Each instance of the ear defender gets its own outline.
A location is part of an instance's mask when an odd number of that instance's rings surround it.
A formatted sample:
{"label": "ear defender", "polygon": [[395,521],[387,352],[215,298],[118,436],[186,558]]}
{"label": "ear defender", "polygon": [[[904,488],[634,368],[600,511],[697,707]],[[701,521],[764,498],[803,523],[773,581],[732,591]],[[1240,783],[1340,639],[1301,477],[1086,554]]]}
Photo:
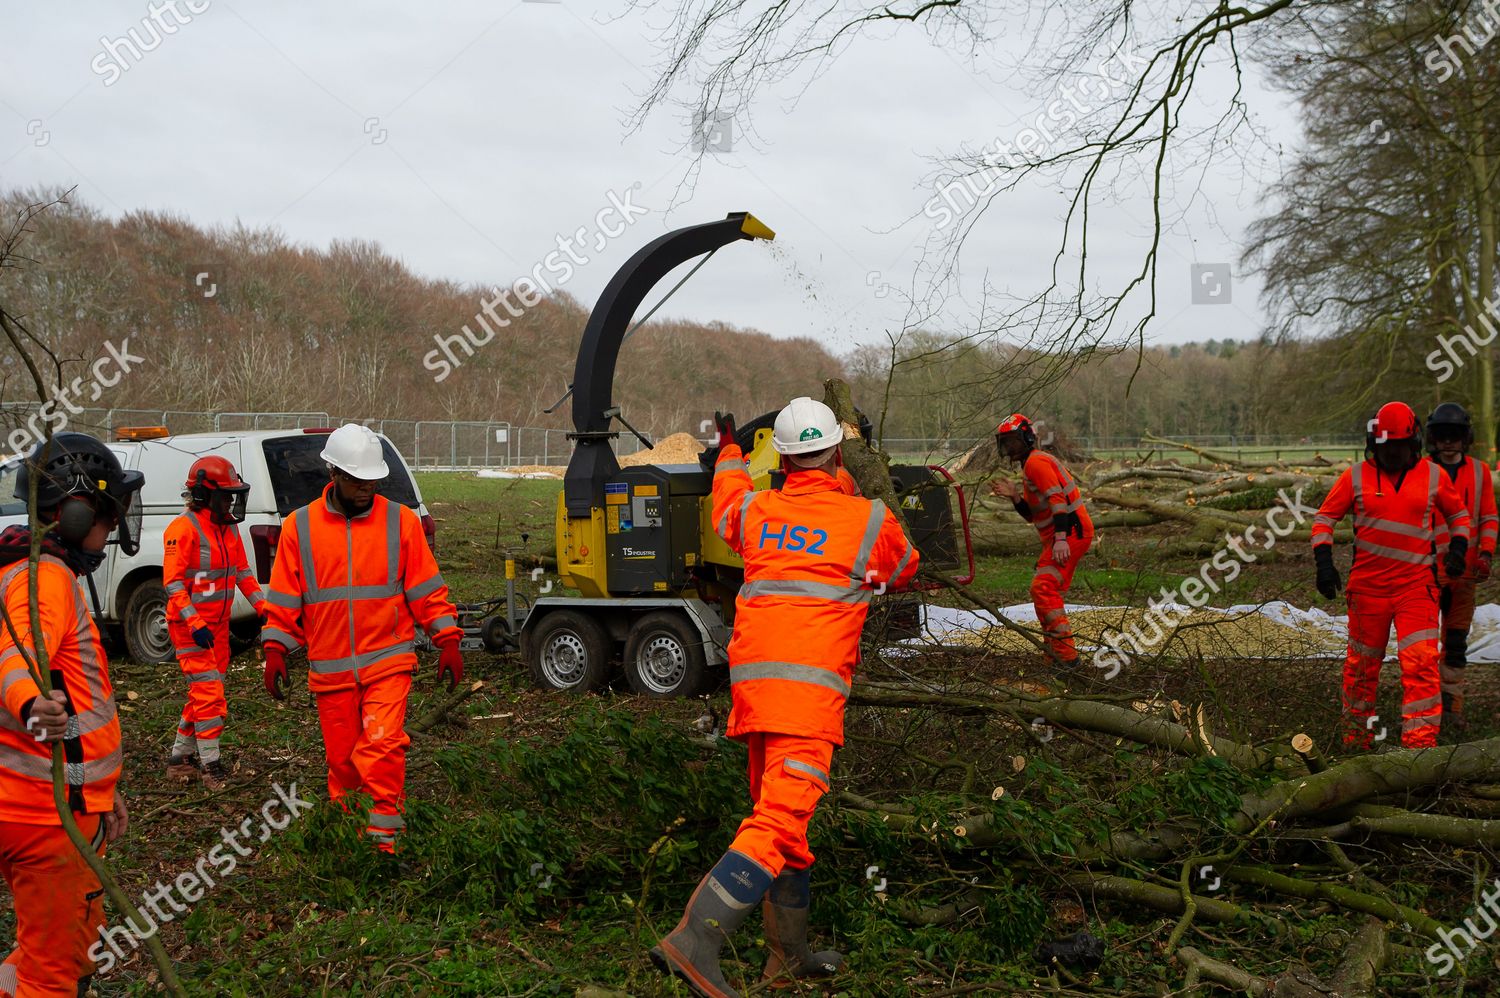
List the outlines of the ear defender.
{"label": "ear defender", "polygon": [[68,497],[62,504],[59,510],[57,531],[62,542],[70,544],[80,543],[92,529],[96,521],[96,514],[89,502],[79,497]]}

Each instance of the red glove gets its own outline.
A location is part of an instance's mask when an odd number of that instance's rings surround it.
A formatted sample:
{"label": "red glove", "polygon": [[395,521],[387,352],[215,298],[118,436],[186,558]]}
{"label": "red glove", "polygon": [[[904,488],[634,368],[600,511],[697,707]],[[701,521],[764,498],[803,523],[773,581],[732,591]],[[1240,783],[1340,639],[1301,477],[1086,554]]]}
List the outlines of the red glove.
{"label": "red glove", "polygon": [[289,686],[289,676],[286,663],[287,652],[284,646],[276,642],[264,642],[263,647],[265,662],[263,678],[266,691],[275,699],[279,701],[284,700]]}
{"label": "red glove", "polygon": [[1478,558],[1476,569],[1476,575],[1478,580],[1483,581],[1488,579],[1491,576],[1493,555],[1489,552],[1481,552]]}
{"label": "red glove", "polygon": [[726,414],[716,411],[714,415],[714,423],[719,435],[717,444],[720,448],[735,442],[735,434],[734,417],[730,414]]}
{"label": "red glove", "polygon": [[451,693],[463,679],[463,660],[460,648],[460,635],[452,634],[439,640],[440,653],[437,671],[437,680],[440,684],[446,675],[448,678],[448,689]]}

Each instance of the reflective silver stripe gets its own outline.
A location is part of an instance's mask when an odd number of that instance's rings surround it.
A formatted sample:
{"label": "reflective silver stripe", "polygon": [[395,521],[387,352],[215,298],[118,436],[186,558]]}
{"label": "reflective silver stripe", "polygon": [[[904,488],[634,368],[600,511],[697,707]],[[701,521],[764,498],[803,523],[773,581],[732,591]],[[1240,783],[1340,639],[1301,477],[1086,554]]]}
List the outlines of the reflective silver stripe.
{"label": "reflective silver stripe", "polygon": [[828,774],[814,765],[792,758],[786,758],[784,762],[785,768],[806,774],[811,776],[825,788],[829,786],[830,782]]}
{"label": "reflective silver stripe", "polygon": [[399,588],[403,575],[400,559],[400,518],[403,507],[398,503],[387,501],[386,506],[387,580],[389,585]]}
{"label": "reflective silver stripe", "polygon": [[182,608],[178,613],[179,618],[185,623],[189,622],[197,615],[193,608],[192,603]]}
{"label": "reflective silver stripe", "polygon": [[866,581],[868,563],[879,535],[884,520],[885,510],[884,503],[877,501],[870,501],[868,519],[852,569],[850,577],[852,583],[861,584]]}
{"label": "reflective silver stripe", "polygon": [[300,642],[289,633],[278,628],[268,626],[262,629],[260,637],[262,641],[275,641],[290,650],[295,650],[301,646]]}
{"label": "reflective silver stripe", "polygon": [[216,670],[210,670],[184,674],[190,683],[211,682],[222,682],[225,678],[224,674]]}
{"label": "reflective silver stripe", "polygon": [[193,606],[233,600],[234,591],[230,589],[219,588],[211,592],[196,592],[190,595],[190,599]]}
{"label": "reflective silver stripe", "polygon": [[200,647],[195,644],[187,646],[177,646],[173,648],[174,655],[180,658],[186,656],[209,654],[209,650]]}
{"label": "reflective silver stripe", "polygon": [[[121,749],[117,747],[104,757],[82,763],[69,763],[64,766],[68,784],[75,786],[86,785],[111,776],[119,769],[122,759]],[[5,746],[0,746],[0,767],[28,778],[51,781],[51,757],[27,753]]]}
{"label": "reflective silver stripe", "polygon": [[457,619],[451,616],[445,615],[435,619],[428,627],[429,633],[435,634],[445,629],[458,626]]}
{"label": "reflective silver stripe", "polygon": [[298,509],[294,515],[293,520],[296,531],[302,575],[302,601],[311,602],[318,592],[318,581],[312,554],[312,542],[310,516],[310,508],[305,506]]}
{"label": "reflective silver stripe", "polygon": [[1403,712],[1407,717],[1438,708],[1441,703],[1441,694],[1403,704]]}
{"label": "reflective silver stripe", "polygon": [[323,674],[341,672],[365,668],[396,655],[413,652],[413,644],[409,640],[396,643],[386,647],[338,659],[309,659],[311,671]]}
{"label": "reflective silver stripe", "polygon": [[215,728],[223,728],[225,721],[224,716],[195,722],[194,727],[195,732],[202,732],[211,730]]}
{"label": "reflective silver stripe", "polygon": [[272,588],[266,596],[267,601],[274,606],[293,610],[300,609],[303,604],[300,596],[285,594]]}
{"label": "reflective silver stripe", "polygon": [[396,838],[395,834],[391,832],[374,830],[366,828],[365,835],[376,844],[390,844],[394,845]]}
{"label": "reflective silver stripe", "polygon": [[1385,652],[1384,648],[1378,648],[1364,644],[1355,640],[1351,637],[1348,642],[1349,648],[1361,657],[1383,659]]}
{"label": "reflective silver stripe", "polygon": [[401,595],[402,591],[398,583],[355,586],[340,586],[308,590],[303,597],[303,606],[337,602],[345,602],[353,600],[382,599],[394,598]]}
{"label": "reflective silver stripe", "polygon": [[410,602],[427,596],[446,584],[440,572],[428,580],[406,589],[404,593],[406,600]]}
{"label": "reflective silver stripe", "polygon": [[1066,491],[1064,486],[1060,484],[1040,493],[1039,498],[1046,499],[1055,494],[1061,494]]}
{"label": "reflective silver stripe", "polygon": [[[18,991],[19,986],[16,965],[8,963],[0,964],[0,989],[12,995]],[[100,821],[101,829],[104,823]]]}
{"label": "reflective silver stripe", "polygon": [[1319,513],[1314,515],[1314,521],[1315,527],[1325,527],[1331,530],[1338,521],[1330,515]]}
{"label": "reflective silver stripe", "polygon": [[1044,623],[1049,623],[1065,615],[1063,608],[1056,608],[1045,612],[1041,618]]}
{"label": "reflective silver stripe", "polygon": [[247,594],[245,594],[247,599],[253,606],[262,602],[265,598],[264,592],[257,585]]}
{"label": "reflective silver stripe", "polygon": [[1417,565],[1428,566],[1434,564],[1434,555],[1430,552],[1421,554],[1402,550],[1372,543],[1356,536],[1355,545],[1357,551],[1365,551],[1394,560]]}
{"label": "reflective silver stripe", "polygon": [[742,540],[746,535],[746,524],[749,510],[752,502],[757,494],[755,491],[747,491],[741,502],[740,517],[740,533]]}
{"label": "reflective silver stripe", "polygon": [[185,593],[186,588],[183,582],[179,581],[172,581],[165,584],[164,588],[168,594],[172,594]]}
{"label": "reflective silver stripe", "polygon": [[1362,493],[1362,480],[1365,469],[1369,462],[1363,462],[1359,465],[1350,469],[1349,473],[1351,484],[1351,495],[1352,505],[1357,515],[1363,511]]}
{"label": "reflective silver stripe", "polygon": [[254,574],[247,567],[238,570],[237,576],[236,577],[237,581],[254,578]]}
{"label": "reflective silver stripe", "polygon": [[388,815],[370,812],[367,823],[369,827],[380,829],[395,830],[403,830],[407,827],[401,815]]}
{"label": "reflective silver stripe", "polygon": [[1060,569],[1053,565],[1045,565],[1036,569],[1034,577],[1048,576],[1052,576],[1056,578],[1061,582],[1063,579],[1063,575]]}
{"label": "reflective silver stripe", "polygon": [[872,594],[869,590],[806,580],[757,579],[742,586],[739,594],[742,599],[748,600],[764,596],[805,597],[848,603],[869,603]]}
{"label": "reflective silver stripe", "polygon": [[900,579],[915,549],[908,540],[905,549],[894,570],[890,581],[894,581]]}
{"label": "reflective silver stripe", "polygon": [[[65,738],[74,738],[101,729],[117,718],[117,707],[113,698],[108,698],[100,705],[68,718],[66,726]],[[15,732],[23,732],[27,729],[18,719],[10,715],[8,711],[0,711],[0,728]]]}
{"label": "reflective silver stripe", "polygon": [[1377,529],[1418,539],[1427,540],[1431,538],[1432,531],[1397,521],[1383,518],[1364,515],[1357,515],[1354,522],[1356,529],[1364,528]]}
{"label": "reflective silver stripe", "polygon": [[730,671],[731,685],[743,682],[767,679],[775,679],[803,683],[825,687],[834,691],[845,697],[849,696],[850,688],[835,672],[818,667],[786,662],[767,661],[732,665]]}
{"label": "reflective silver stripe", "polygon": [[715,467],[715,475],[721,471],[735,471],[749,474],[748,473],[747,465],[742,459],[728,459],[719,461]]}
{"label": "reflective silver stripe", "polygon": [[1417,717],[1405,717],[1402,726],[1402,732],[1408,732],[1430,726],[1439,726],[1441,722],[1441,712]]}
{"label": "reflective silver stripe", "polygon": [[727,534],[730,508],[726,505],[724,511],[720,517],[715,528],[716,534],[727,542]]}
{"label": "reflective silver stripe", "polygon": [[1427,641],[1437,641],[1439,637],[1438,629],[1424,629],[1422,630],[1414,631],[1398,639],[1398,651],[1404,651],[1414,645]]}

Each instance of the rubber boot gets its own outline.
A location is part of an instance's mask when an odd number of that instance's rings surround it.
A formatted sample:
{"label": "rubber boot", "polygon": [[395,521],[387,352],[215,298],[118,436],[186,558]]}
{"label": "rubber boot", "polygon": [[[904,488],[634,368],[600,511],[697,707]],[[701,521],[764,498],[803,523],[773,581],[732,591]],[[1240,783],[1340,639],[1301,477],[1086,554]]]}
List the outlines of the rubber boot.
{"label": "rubber boot", "polygon": [[767,870],[751,858],[734,850],[728,850],[701,882],[690,899],[681,921],[649,953],[658,970],[677,976],[700,998],[740,998],[723,978],[719,960],[723,945],[743,924],[756,904],[771,887],[773,878]]}
{"label": "rubber boot", "polygon": [[843,956],[834,950],[811,952],[807,939],[810,908],[810,868],[798,870],[787,868],[777,878],[768,892],[763,905],[765,938],[770,952],[762,980],[824,978],[836,975],[843,965]]}
{"label": "rubber boot", "polygon": [[1463,731],[1468,727],[1464,714],[1466,686],[1467,645],[1468,631],[1454,629],[1444,632],[1444,660],[1440,669],[1442,697],[1442,729],[1456,734]]}

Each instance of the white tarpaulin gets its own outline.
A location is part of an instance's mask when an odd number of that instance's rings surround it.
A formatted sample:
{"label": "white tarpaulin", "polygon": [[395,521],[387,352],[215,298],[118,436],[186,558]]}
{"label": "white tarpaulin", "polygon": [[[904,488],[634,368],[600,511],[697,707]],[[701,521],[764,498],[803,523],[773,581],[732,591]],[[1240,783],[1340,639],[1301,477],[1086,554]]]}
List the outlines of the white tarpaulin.
{"label": "white tarpaulin", "polygon": [[[1204,607],[1191,610],[1193,629],[1206,636],[1218,634],[1231,646],[1237,638],[1253,647],[1237,649],[1246,657],[1281,657],[1292,653],[1308,657],[1342,658],[1347,637],[1347,615],[1333,615],[1319,608],[1301,609],[1281,600],[1262,605],[1245,604],[1222,608]],[[1159,615],[1154,626],[1149,625],[1150,610],[1142,607],[1098,606],[1068,603],[1065,608],[1073,625],[1081,653],[1098,649],[1101,636],[1129,652],[1133,642],[1115,638],[1116,633],[1135,637],[1144,645],[1157,645],[1172,622],[1188,615],[1190,608],[1178,605],[1175,612]],[[997,639],[1004,635],[987,612],[938,606],[925,607],[925,631],[931,643],[969,645],[1005,644]],[[1468,661],[1475,663],[1500,663],[1500,603],[1477,606],[1468,644]],[[1008,620],[1035,626],[1038,618],[1031,603],[1004,607],[1000,611]],[[1245,620],[1256,617],[1260,626],[1245,634]],[[1386,655],[1396,656],[1394,630]],[[1214,614],[1223,617],[1222,624],[1214,622]],[[1286,643],[1275,639],[1283,631]]]}

